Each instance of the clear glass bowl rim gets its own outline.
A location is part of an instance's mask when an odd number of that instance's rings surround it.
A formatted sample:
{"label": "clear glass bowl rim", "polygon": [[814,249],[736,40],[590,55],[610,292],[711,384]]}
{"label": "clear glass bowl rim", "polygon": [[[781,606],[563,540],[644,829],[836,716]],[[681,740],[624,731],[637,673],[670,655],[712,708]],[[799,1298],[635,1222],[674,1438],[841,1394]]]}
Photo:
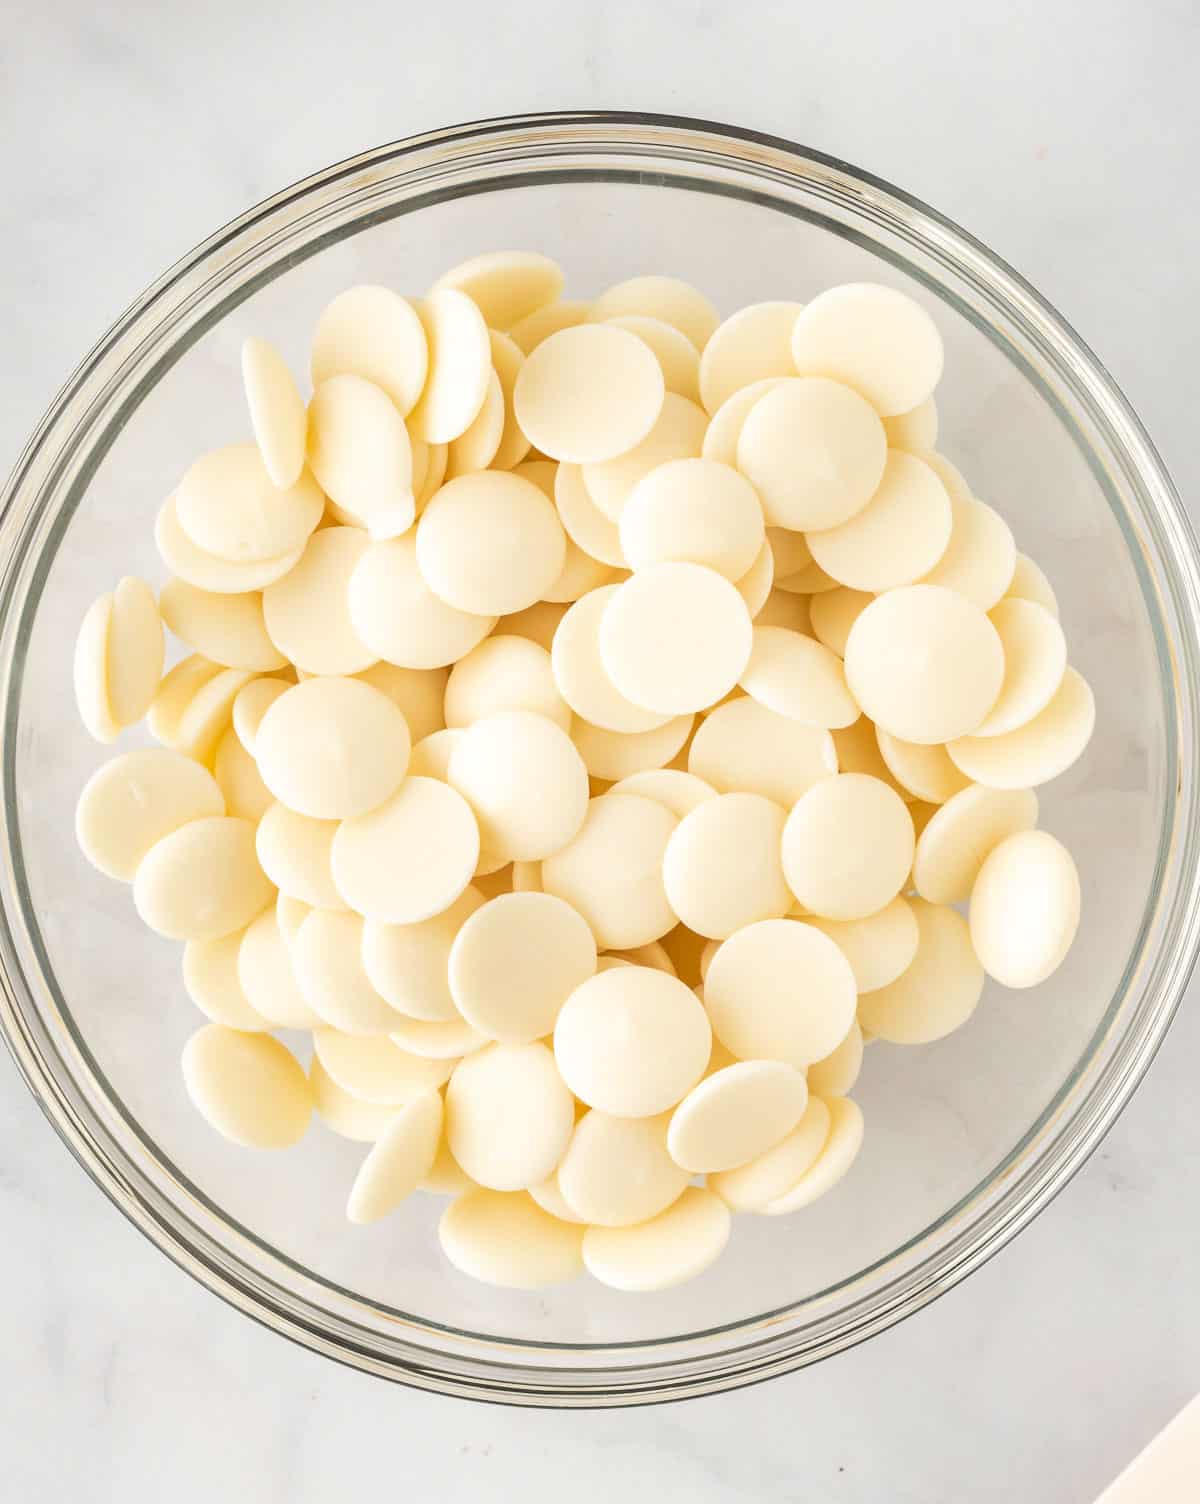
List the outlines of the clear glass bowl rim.
{"label": "clear glass bowl rim", "polygon": [[[1200,699],[1200,554],[1184,508],[1145,430],[1111,377],[1066,321],[1001,259],[937,212],[880,179],[790,141],[701,120],[638,113],[568,111],[480,121],[408,138],[342,161],[270,197],[210,237],[156,281],[105,334],[58,394],[20,458],[0,498],[0,693],[5,709],[0,885],[0,1027],[18,1068],[55,1129],[93,1180],[139,1229],[186,1271],[231,1304],[290,1339],[376,1375],[456,1396],[518,1404],[589,1406],[656,1402],[716,1392],[792,1370],[853,1345],[921,1308],[995,1253],[1063,1188],[1112,1125],[1150,1064],[1182,996],[1200,944],[1200,789],[1194,772]],[[606,160],[656,158],[822,188],[933,253],[1003,318],[1054,375],[1060,404],[1118,474],[1130,505],[1123,522],[1155,631],[1168,713],[1168,802],[1155,886],[1138,949],[1106,1017],[1131,1008],[1123,1029],[1098,1031],[1093,1049],[1012,1154],[978,1188],[883,1263],[796,1305],[717,1329],[635,1346],[524,1343],[451,1330],[401,1313],[386,1333],[354,1318],[354,1300],[248,1236],[235,1246],[215,1209],[197,1204],[191,1217],[167,1195],[138,1150],[154,1152],[132,1123],[79,1084],[76,1073],[87,1068],[86,1046],[59,1017],[44,955],[33,968],[22,940],[22,891],[13,772],[19,686],[31,591],[107,443],[162,370],[231,305],[213,291],[237,273],[236,302],[273,273],[283,246],[302,232],[306,250],[338,235],[332,219],[355,203],[360,226],[374,191],[454,169],[452,194],[485,190],[502,176],[543,171],[604,178]],[[313,1296],[343,1296],[336,1313]]]}

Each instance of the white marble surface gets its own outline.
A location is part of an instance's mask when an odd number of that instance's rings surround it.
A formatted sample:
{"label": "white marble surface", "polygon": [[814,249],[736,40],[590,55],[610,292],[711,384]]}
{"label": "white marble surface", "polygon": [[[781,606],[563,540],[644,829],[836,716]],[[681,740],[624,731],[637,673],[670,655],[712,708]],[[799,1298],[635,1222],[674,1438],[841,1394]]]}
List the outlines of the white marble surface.
{"label": "white marble surface", "polygon": [[[151,277],[211,229],[272,189],[360,147],[446,122],[525,109],[604,106],[696,113],[794,137],[868,167],[935,203],[1010,258],[1074,320],[1140,408],[1186,496],[1199,487],[1192,373],[1200,280],[1194,176],[1200,108],[1191,76],[1200,23],[1189,0],[1014,0],[1002,7],[844,3],[825,9],[784,0],[580,4],[578,0],[409,7],[398,3],[149,5],[9,0],[0,68],[0,351],[0,466],[7,467],[55,389],[92,340]],[[1194,1109],[1200,994],[1193,994],[1143,1089],[1095,1158],[1055,1205],[992,1264],[911,1322],[822,1367],[745,1392],[655,1411],[557,1415],[465,1406],[385,1386],[296,1349],[244,1320],[186,1279],[124,1223],[62,1150],[5,1058],[0,1059],[0,1337],[6,1362],[0,1418],[0,1497],[28,1504],[50,1499],[311,1504],[382,1486],[425,1501],[645,1497],[674,1501],[802,1500],[815,1504],[1083,1504],[1200,1384],[1200,1298],[1193,1278],[1200,1203],[1200,1115]]]}

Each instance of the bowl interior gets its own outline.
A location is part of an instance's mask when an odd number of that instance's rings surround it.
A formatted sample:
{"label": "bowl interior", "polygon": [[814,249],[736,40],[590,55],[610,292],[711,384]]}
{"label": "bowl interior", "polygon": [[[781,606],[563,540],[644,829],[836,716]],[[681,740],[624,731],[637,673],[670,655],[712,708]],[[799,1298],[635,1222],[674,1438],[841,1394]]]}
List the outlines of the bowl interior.
{"label": "bowl interior", "polygon": [[[461,1332],[496,1340],[510,1361],[565,1361],[527,1348],[666,1343],[778,1313],[828,1312],[902,1264],[906,1249],[949,1237],[1054,1115],[1061,1096],[1101,1042],[1124,1026],[1121,997],[1153,905],[1172,806],[1174,716],[1148,571],[1114,476],[1067,413],[1037,362],[1013,344],[999,319],[983,318],[936,259],[852,210],[833,216],[813,193],[722,189],[661,161],[652,173],[591,164],[584,171],[531,173],[396,202],[325,232],[180,323],[161,366],[106,422],[33,571],[12,687],[8,759],[26,956],[82,1080],[131,1153],[145,1160],[181,1216],[202,1219],[220,1241],[314,1303],[352,1313],[367,1335],[399,1331],[437,1348]],[[155,512],[192,456],[249,435],[239,376],[239,343],[252,332],[274,340],[306,383],[309,336],[322,305],[345,285],[373,280],[418,294],[441,269],[476,251],[507,246],[537,247],[562,261],[572,297],[646,270],[674,273],[702,287],[725,313],[753,300],[805,298],[839,280],[880,280],[914,294],[934,313],[947,345],[939,446],[1013,526],[1020,547],[1044,566],[1058,593],[1072,661],[1095,688],[1097,733],[1083,761],[1044,791],[1041,821],[1076,854],[1084,886],[1083,924],[1069,960],[1048,985],[1021,995],[990,986],[971,1023],[945,1042],[918,1049],[872,1044],[856,1094],[866,1114],[866,1146],[852,1175],[828,1198],[791,1219],[738,1218],[728,1254],[697,1283],[650,1298],[622,1297],[588,1280],[531,1295],[492,1290],[457,1275],[441,1258],[435,1233],[442,1200],[419,1195],[383,1224],[355,1229],[343,1217],[346,1191],[364,1150],[315,1125],[301,1147],[281,1156],[239,1150],[215,1136],[188,1105],[178,1065],[182,1045],[199,1021],[180,983],[180,948],[148,933],[135,916],[129,890],[96,874],[75,850],[72,815],[80,785],[106,755],[78,727],[71,690],[71,642],[85,606],[126,572],[164,579],[151,534]]]}

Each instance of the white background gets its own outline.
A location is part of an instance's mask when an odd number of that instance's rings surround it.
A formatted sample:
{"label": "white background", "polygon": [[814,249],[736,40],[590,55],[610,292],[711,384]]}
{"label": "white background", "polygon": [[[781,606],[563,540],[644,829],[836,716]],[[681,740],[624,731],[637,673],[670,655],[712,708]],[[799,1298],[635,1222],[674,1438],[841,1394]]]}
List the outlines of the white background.
{"label": "white background", "polygon": [[[1005,4],[688,0],[387,3],[128,0],[7,0],[0,60],[0,468],[7,468],[55,390],[94,339],[151,278],[214,228],[279,186],[363,147],[449,122],[543,108],[610,107],[701,115],[791,137],[870,169],[940,207],[1025,272],[1097,349],[1149,424],[1186,498],[1197,494],[1195,351],[1200,285],[1196,60],[1200,20],[1192,0],[1005,0]],[[472,1407],[383,1385],[284,1344],[193,1285],[126,1225],[65,1154],[5,1058],[0,1061],[0,1351],[0,1497],[21,1504],[54,1499],[313,1504],[369,1492],[423,1501],[539,1500],[794,1501],[816,1504],[1084,1504],[1200,1385],[1200,1112],[1196,1111],[1200,995],[1192,994],[1146,1084],[1095,1158],[1048,1212],[988,1267],[904,1326],[818,1368],[751,1390],[656,1411],[559,1414]]]}

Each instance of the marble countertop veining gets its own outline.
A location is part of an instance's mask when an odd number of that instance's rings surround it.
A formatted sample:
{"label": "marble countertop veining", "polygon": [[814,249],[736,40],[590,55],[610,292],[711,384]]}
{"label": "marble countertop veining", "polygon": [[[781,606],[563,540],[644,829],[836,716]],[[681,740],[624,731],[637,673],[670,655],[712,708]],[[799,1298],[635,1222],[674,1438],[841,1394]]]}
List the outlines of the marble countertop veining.
{"label": "marble countertop veining", "polygon": [[[451,121],[531,109],[606,106],[705,115],[796,138],[866,167],[936,204],[1012,260],[1085,334],[1139,408],[1186,497],[1200,495],[1193,411],[1200,205],[1194,193],[1200,100],[1192,83],[1200,17],[1187,0],[1012,0],[1002,8],[861,1],[823,8],[784,0],[659,0],[655,5],[534,0],[503,8],[466,0],[420,9],[382,0],[186,6],[9,0],[0,65],[0,351],[0,465],[7,469],[57,387],[92,341],[152,277],[216,226],[278,186],[365,146]],[[676,1504],[801,1500],[813,1504],[1085,1504],[1200,1385],[1200,1294],[1193,1275],[1200,1216],[1200,1116],[1194,1108],[1200,996],[1194,989],[1145,1085],[1096,1156],[1057,1202],[1000,1257],[912,1321],[818,1368],[743,1392],[653,1411],[559,1414],[466,1406],[381,1384],[282,1342],[192,1284],[121,1219],[59,1145],[6,1057],[0,1058],[0,1336],[7,1366],[0,1415],[0,1497],[25,1504],[57,1499],[312,1504],[387,1487],[428,1503],[560,1497],[591,1504],[625,1493]]]}

